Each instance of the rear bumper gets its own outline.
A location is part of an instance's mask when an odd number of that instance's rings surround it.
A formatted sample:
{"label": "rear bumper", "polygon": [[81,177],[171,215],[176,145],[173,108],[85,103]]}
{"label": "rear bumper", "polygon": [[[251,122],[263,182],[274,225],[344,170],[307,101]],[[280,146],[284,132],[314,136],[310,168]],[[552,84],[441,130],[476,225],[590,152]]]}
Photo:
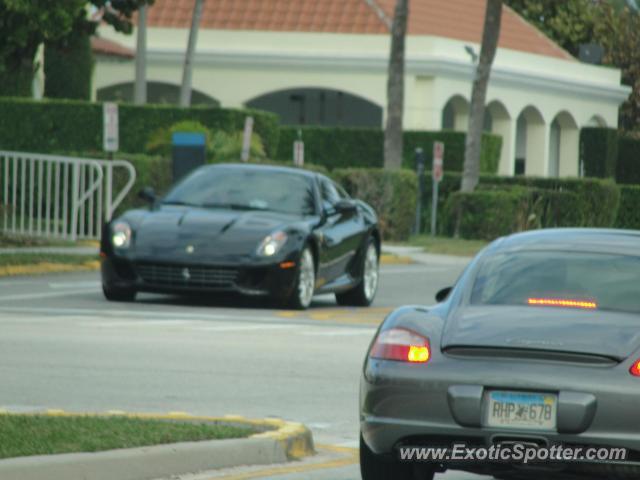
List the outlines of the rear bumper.
{"label": "rear bumper", "polygon": [[[532,442],[542,446],[550,446],[558,444],[589,447],[621,447],[628,450],[627,461],[619,464],[632,466],[636,478],[640,478],[640,432],[637,428],[637,406],[640,401],[640,387],[634,384],[635,378],[618,375],[619,366],[611,368],[588,368],[584,366],[562,366],[541,363],[533,364],[512,362],[507,365],[498,361],[446,359],[440,355],[427,365],[415,365],[379,360],[368,360],[361,381],[360,404],[360,420],[363,439],[372,451],[379,454],[394,454],[399,446],[450,446],[455,443],[487,448],[502,442]],[[489,389],[517,390],[554,393],[558,395],[558,429],[554,431],[543,431],[497,428],[490,428],[484,425],[484,392]],[[468,463],[451,467],[484,472],[486,465]],[[586,405],[584,399],[593,399],[594,406]],[[577,464],[563,464],[562,468],[575,468]],[[617,385],[612,379],[620,377]]]}
{"label": "rear bumper", "polygon": [[105,286],[113,288],[132,289],[136,291],[177,294],[223,292],[234,292],[246,295],[267,296],[278,298],[287,298],[293,290],[297,272],[296,268],[281,268],[279,263],[261,265],[197,264],[176,263],[165,261],[140,261],[122,257],[108,256],[103,258],[101,268],[102,282]]}

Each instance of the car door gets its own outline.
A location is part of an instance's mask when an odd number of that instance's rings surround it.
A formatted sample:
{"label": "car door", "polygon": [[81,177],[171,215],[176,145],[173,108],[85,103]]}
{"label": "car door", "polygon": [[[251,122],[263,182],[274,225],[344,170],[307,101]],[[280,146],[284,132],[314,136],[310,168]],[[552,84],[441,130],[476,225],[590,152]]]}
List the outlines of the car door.
{"label": "car door", "polygon": [[319,286],[332,282],[342,276],[346,271],[347,267],[359,248],[364,230],[364,221],[361,213],[358,208],[347,212],[341,212],[335,207],[340,201],[348,199],[348,195],[339,187],[326,177],[319,177],[319,182],[321,201],[323,212],[323,222],[319,229],[320,237],[320,260],[318,276]]}

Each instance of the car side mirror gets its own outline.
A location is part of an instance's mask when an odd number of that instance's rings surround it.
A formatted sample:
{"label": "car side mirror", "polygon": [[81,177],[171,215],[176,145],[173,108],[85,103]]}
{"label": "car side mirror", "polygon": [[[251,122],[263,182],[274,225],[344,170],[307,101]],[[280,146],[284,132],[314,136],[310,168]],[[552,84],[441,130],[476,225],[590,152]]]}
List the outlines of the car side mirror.
{"label": "car side mirror", "polygon": [[440,303],[446,300],[453,288],[454,287],[446,287],[437,292],[435,296],[435,300],[439,303]]}
{"label": "car side mirror", "polygon": [[356,202],[350,199],[342,199],[333,205],[336,212],[341,214],[352,213],[357,210],[357,206]]}
{"label": "car side mirror", "polygon": [[144,187],[138,194],[138,198],[139,198],[146,201],[150,203],[154,203],[157,199],[156,193],[155,192],[153,188],[149,187]]}

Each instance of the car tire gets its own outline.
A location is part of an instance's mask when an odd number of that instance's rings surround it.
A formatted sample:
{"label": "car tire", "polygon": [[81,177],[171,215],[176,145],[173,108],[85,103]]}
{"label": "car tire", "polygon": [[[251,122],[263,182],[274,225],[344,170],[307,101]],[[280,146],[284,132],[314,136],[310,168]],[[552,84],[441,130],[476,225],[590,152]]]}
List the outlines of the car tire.
{"label": "car tire", "polygon": [[132,289],[127,289],[110,287],[103,285],[102,287],[105,298],[110,301],[125,302],[130,302],[135,300],[136,295],[136,291]]}
{"label": "car tire", "polygon": [[435,473],[434,469],[425,464],[411,463],[408,462],[404,463],[393,458],[373,453],[368,447],[360,435],[360,467],[362,480],[433,480]]}
{"label": "car tire", "polygon": [[303,250],[300,256],[293,290],[290,296],[286,302],[286,306],[291,309],[304,310],[308,308],[311,303],[315,289],[316,275],[316,266],[311,248],[307,245]]}
{"label": "car tire", "polygon": [[379,278],[379,255],[377,246],[374,238],[370,238],[367,243],[361,261],[362,278],[358,285],[352,289],[341,293],[336,293],[336,300],[339,305],[350,306],[370,306],[374,299],[377,291]]}

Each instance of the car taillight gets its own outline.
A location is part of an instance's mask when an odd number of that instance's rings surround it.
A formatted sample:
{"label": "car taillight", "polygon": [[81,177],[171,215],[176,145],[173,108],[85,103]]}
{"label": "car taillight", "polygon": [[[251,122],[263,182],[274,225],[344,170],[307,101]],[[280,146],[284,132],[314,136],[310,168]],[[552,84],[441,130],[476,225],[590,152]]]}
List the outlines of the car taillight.
{"label": "car taillight", "polygon": [[630,369],[630,373],[634,376],[640,377],[640,359],[634,362]]}
{"label": "car taillight", "polygon": [[369,353],[370,358],[400,361],[415,363],[424,363],[428,362],[431,356],[430,344],[428,339],[410,330],[402,328],[393,328],[380,332]]}

